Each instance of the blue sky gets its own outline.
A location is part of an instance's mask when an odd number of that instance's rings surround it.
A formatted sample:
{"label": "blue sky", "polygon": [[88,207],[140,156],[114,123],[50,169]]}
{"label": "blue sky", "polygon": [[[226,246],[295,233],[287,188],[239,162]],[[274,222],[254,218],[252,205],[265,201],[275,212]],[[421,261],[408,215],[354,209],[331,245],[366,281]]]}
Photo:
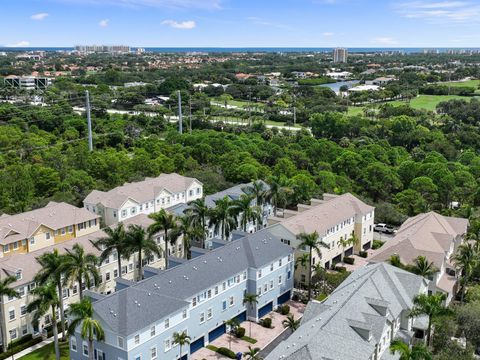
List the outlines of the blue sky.
{"label": "blue sky", "polygon": [[480,0],[407,0],[403,1],[377,0],[0,0],[0,11],[2,18],[0,25],[0,46],[72,46],[76,44],[124,44],[133,46],[186,47],[329,47],[335,46],[356,47],[480,47]]}

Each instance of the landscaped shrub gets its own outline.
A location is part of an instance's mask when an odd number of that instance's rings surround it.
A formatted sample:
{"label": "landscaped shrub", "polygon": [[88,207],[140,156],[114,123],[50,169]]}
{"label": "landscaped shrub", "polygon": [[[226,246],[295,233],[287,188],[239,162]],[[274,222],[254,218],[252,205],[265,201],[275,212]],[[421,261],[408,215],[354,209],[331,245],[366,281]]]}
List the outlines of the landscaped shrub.
{"label": "landscaped shrub", "polygon": [[347,264],[351,264],[350,265],[354,264],[355,260],[355,258],[351,257],[344,257],[343,262]]}
{"label": "landscaped shrub", "polygon": [[360,251],[359,254],[359,256],[363,258],[367,258],[368,254],[368,252],[366,251]]}
{"label": "landscaped shrub", "polygon": [[19,346],[23,344],[32,340],[33,336],[32,334],[28,334],[18,339],[13,341],[8,344],[8,349]]}
{"label": "landscaped shrub", "polygon": [[346,267],[340,266],[336,266],[335,265],[334,270],[339,272],[341,273],[345,273],[347,271]]}
{"label": "landscaped shrub", "polygon": [[385,242],[380,240],[373,240],[372,249],[374,250],[378,249],[383,246]]}
{"label": "landscaped shrub", "polygon": [[280,313],[283,315],[288,315],[290,312],[290,306],[286,304],[281,306],[280,307]]}
{"label": "landscaped shrub", "polygon": [[12,355],[20,352],[28,348],[41,342],[42,340],[41,336],[38,337],[34,338],[33,338],[28,341],[22,343],[22,344],[15,346],[11,348],[5,352],[0,354],[0,360],[8,359],[8,358],[12,357]]}
{"label": "landscaped shrub", "polygon": [[266,328],[271,328],[272,320],[272,319],[267,317],[267,318],[261,320],[260,322],[261,326],[265,327]]}
{"label": "landscaped shrub", "polygon": [[227,357],[232,359],[236,359],[236,355],[233,351],[229,349],[224,347],[219,347],[221,348],[218,348],[217,352],[222,355],[227,356]]}
{"label": "landscaped shrub", "polygon": [[245,328],[242,327],[238,327],[236,331],[236,334],[235,334],[237,338],[242,338],[245,334]]}

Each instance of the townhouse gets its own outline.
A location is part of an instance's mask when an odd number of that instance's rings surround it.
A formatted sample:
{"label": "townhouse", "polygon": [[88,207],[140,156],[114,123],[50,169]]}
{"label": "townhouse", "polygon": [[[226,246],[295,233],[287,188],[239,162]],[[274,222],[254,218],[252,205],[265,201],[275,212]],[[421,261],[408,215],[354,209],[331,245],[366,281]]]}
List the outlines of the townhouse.
{"label": "townhouse", "polygon": [[265,360],[308,360],[319,359],[342,360],[363,360],[398,359],[390,354],[389,347],[391,340],[399,338],[407,343],[424,342],[427,321],[425,317],[413,318],[409,317],[415,296],[427,293],[428,281],[421,277],[384,263],[370,264],[355,271],[323,302],[311,301],[307,306],[299,328],[286,340],[282,342],[267,356]]}
{"label": "townhouse", "polygon": [[392,255],[397,255],[403,264],[413,264],[415,259],[420,256],[425,256],[428,261],[433,263],[437,270],[430,281],[429,292],[433,293],[440,292],[447,294],[447,304],[451,301],[457,290],[457,286],[458,274],[456,274],[455,267],[451,260],[452,256],[460,244],[463,243],[469,224],[467,219],[444,216],[434,212],[430,212],[417,215],[406,220],[398,230],[394,237],[386,242],[370,260],[371,262],[389,261]]}
{"label": "townhouse", "polygon": [[[284,244],[266,228],[253,234],[249,234],[165,271],[157,270],[146,271],[147,279],[137,283],[122,281],[117,282],[117,292],[106,296],[92,294],[94,310],[94,317],[100,321],[105,331],[105,341],[94,343],[94,352],[97,359],[122,359],[127,360],[156,359],[169,360],[193,353],[227,331],[225,321],[235,317],[242,321],[249,319],[256,320],[266,315],[280,304],[290,300],[293,286],[293,251],[291,247]],[[88,359],[88,345],[77,332],[70,340],[70,355],[73,360]],[[183,354],[179,354],[179,346],[173,343],[173,333],[187,331],[191,339],[191,344],[182,348]],[[243,299],[246,293],[258,293],[258,304],[243,304]]]}
{"label": "townhouse", "polygon": [[83,201],[85,209],[101,216],[103,223],[107,226],[111,225],[135,216],[139,214],[147,214],[157,212],[161,209],[166,208],[182,203],[186,203],[203,197],[203,184],[196,179],[182,176],[173,172],[172,174],[162,174],[155,178],[147,178],[143,181],[132,183],[126,183],[107,192],[93,190]]}
{"label": "townhouse", "polygon": [[70,240],[99,230],[99,216],[66,203],[61,203],[51,202],[45,207],[15,215],[10,215],[4,214],[0,216],[0,258],[13,256],[34,251]]}
{"label": "townhouse", "polygon": [[[321,247],[321,254],[313,252],[311,261],[313,266],[318,264],[327,269],[342,261],[342,252],[347,256],[370,248],[373,240],[374,207],[368,205],[349,193],[341,195],[323,194],[323,200],[311,199],[311,205],[298,204],[298,211],[284,210],[284,217],[269,217],[270,231],[280,238],[282,242],[295,248],[297,258],[303,254],[308,253],[308,249],[298,249],[300,242],[297,238],[300,234],[317,232],[321,241],[327,244],[328,248]],[[308,267],[299,267],[296,272],[295,279],[302,284],[308,283]],[[349,239],[353,237],[357,238],[357,243],[343,248],[340,244],[341,239]]]}

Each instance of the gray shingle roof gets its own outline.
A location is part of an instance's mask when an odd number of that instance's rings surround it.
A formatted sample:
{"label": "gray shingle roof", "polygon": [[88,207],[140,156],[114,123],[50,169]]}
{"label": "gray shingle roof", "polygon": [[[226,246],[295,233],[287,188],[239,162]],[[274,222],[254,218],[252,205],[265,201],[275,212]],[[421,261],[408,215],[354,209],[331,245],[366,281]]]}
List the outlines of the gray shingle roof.
{"label": "gray shingle roof", "polygon": [[[111,309],[105,305],[94,303],[95,312],[110,325],[113,331],[126,336],[148,326],[152,323],[161,319],[170,313],[180,309],[185,305],[183,300],[188,300],[199,293],[251,267],[255,268],[266,265],[293,252],[292,248],[280,242],[279,238],[274,237],[268,230],[264,229],[223,246],[138,283],[131,287],[129,291],[121,290],[108,296],[102,301],[106,304],[112,301],[113,307],[126,306],[126,311],[117,311],[116,317],[111,313]],[[130,306],[137,311],[133,300],[142,301],[134,298],[136,293],[143,297],[146,293],[167,295],[164,297],[152,297],[147,300],[152,307],[143,310],[148,315],[134,316],[126,315]],[[153,307],[163,309],[164,305],[167,311],[151,311]],[[176,299],[177,307],[170,304],[171,299]]]}
{"label": "gray shingle roof", "polygon": [[[418,276],[384,263],[368,265],[353,272],[323,303],[313,302],[309,303],[305,312],[300,328],[289,338],[283,342],[268,355],[266,360],[275,360],[279,359],[298,360],[307,354],[314,354],[314,359],[329,359],[336,360],[353,359],[364,360],[369,358],[375,350],[375,345],[392,315],[397,318],[403,310],[411,309],[413,297],[426,288],[427,282]],[[387,315],[383,317],[375,306],[383,306],[388,304]],[[366,340],[361,334],[361,329],[370,329],[371,340]],[[408,279],[410,284],[409,288],[404,287]]]}
{"label": "gray shingle roof", "polygon": [[[252,185],[252,181],[251,183],[239,184],[227,189],[205,197],[205,204],[209,207],[215,207],[215,201],[223,198],[226,196],[230,198],[231,200],[235,200],[240,199],[241,195],[245,195],[245,189]],[[262,181],[262,182],[267,190],[269,185]]]}

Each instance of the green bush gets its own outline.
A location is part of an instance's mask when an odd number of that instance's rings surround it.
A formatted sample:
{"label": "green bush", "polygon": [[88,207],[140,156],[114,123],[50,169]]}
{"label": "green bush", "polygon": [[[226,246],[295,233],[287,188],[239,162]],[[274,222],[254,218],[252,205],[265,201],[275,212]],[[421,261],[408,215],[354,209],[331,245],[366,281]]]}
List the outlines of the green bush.
{"label": "green bush", "polygon": [[383,246],[385,242],[380,240],[373,240],[372,249],[374,250],[378,249]]}
{"label": "green bush", "polygon": [[[18,345],[14,346],[10,348],[5,352],[0,354],[0,360],[8,359],[8,358],[12,357],[12,355],[20,352],[28,348],[41,342],[42,340],[41,336],[38,337],[34,338],[33,338]],[[18,341],[22,340],[23,339],[19,339]]]}
{"label": "green bush", "polygon": [[280,313],[283,315],[288,315],[290,312],[290,306],[286,304],[281,306],[280,307]]}
{"label": "green bush", "polygon": [[33,335],[32,334],[28,334],[20,338],[9,343],[7,348],[10,349],[21,345],[33,339]]}
{"label": "green bush", "polygon": [[367,258],[368,256],[368,252],[366,251],[360,251],[359,254],[359,256],[363,258]]}
{"label": "green bush", "polygon": [[237,338],[242,338],[245,334],[245,328],[242,327],[238,327],[236,331],[236,334],[235,334]]}
{"label": "green bush", "polygon": [[217,351],[218,353],[232,359],[236,359],[236,355],[233,351],[229,349],[224,347],[219,347]]}
{"label": "green bush", "polygon": [[334,270],[339,272],[342,273],[348,272],[347,271],[346,267],[340,266],[336,266],[335,265]]}
{"label": "green bush", "polygon": [[261,326],[265,327],[266,328],[271,328],[272,320],[272,319],[267,317],[267,318],[261,320],[260,322]]}
{"label": "green bush", "polygon": [[355,260],[355,258],[351,257],[346,257],[348,256],[344,257],[343,262],[347,264],[351,264],[350,265],[354,264]]}

